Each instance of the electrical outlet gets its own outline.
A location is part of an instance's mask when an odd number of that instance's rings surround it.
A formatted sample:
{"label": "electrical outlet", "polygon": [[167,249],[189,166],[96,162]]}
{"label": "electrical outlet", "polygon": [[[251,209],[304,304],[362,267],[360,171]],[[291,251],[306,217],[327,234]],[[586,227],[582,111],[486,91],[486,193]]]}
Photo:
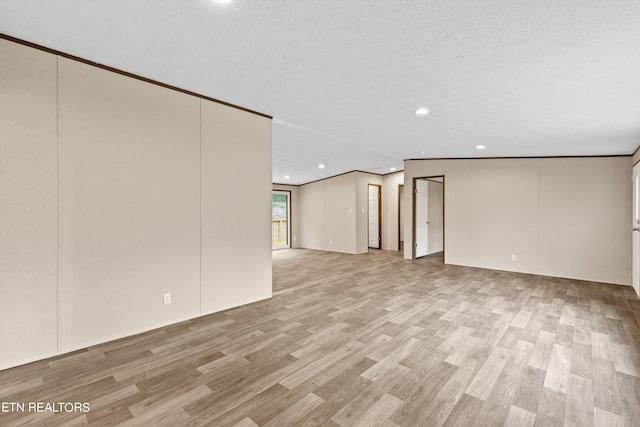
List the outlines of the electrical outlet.
{"label": "electrical outlet", "polygon": [[329,240],[329,244],[332,244],[332,240]]}
{"label": "electrical outlet", "polygon": [[168,305],[171,304],[171,295],[170,293],[166,293],[163,295],[164,301],[164,305]]}
{"label": "electrical outlet", "polygon": [[511,260],[513,261],[517,261],[517,257],[516,254],[512,254],[511,256]]}
{"label": "electrical outlet", "polygon": [[362,214],[366,213],[365,212],[365,210],[363,207],[361,211],[362,211]]}

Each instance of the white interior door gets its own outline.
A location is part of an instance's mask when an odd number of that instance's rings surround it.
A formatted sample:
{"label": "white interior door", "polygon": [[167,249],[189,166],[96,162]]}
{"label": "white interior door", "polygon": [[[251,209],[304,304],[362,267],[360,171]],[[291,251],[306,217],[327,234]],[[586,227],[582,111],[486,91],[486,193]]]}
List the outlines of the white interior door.
{"label": "white interior door", "polygon": [[634,166],[632,175],[633,183],[633,203],[632,222],[631,226],[633,231],[632,234],[632,285],[636,292],[636,294],[640,296],[640,217],[640,163]]}
{"label": "white interior door", "polygon": [[379,187],[375,185],[369,185],[369,247],[379,249],[380,247],[379,224]]}
{"label": "white interior door", "polygon": [[428,232],[429,228],[428,211],[428,181],[421,179],[416,180],[415,217],[415,233],[416,243],[415,254],[416,258],[427,255],[428,253]]}

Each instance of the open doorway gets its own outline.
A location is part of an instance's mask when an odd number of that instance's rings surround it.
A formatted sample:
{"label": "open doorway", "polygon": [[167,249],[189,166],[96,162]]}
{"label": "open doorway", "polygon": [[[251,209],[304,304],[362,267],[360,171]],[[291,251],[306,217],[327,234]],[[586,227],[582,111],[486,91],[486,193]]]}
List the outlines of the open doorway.
{"label": "open doorway", "polygon": [[369,248],[378,249],[382,249],[381,224],[381,191],[382,193],[381,185],[369,184],[368,187],[368,195],[369,193],[368,204],[369,207],[368,212],[368,244]]}
{"label": "open doorway", "polygon": [[444,176],[435,176],[431,177],[426,177],[414,178],[413,211],[413,257],[414,259],[444,251],[444,193],[445,189]]}
{"label": "open doorway", "polygon": [[290,204],[291,195],[291,191],[272,191],[272,249],[279,249],[290,248],[291,212]]}

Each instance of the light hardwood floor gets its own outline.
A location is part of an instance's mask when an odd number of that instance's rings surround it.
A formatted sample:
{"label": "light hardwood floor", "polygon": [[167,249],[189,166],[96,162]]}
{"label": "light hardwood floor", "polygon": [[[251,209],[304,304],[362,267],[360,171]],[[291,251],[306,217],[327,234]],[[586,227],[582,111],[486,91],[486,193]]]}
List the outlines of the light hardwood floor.
{"label": "light hardwood floor", "polygon": [[90,425],[335,426],[538,426],[546,425],[605,426],[640,426],[640,302],[629,287],[445,265],[437,254],[414,262],[402,259],[398,252],[376,251],[358,256],[307,250],[286,250],[273,253],[274,298],[9,370],[0,371],[0,402],[89,402],[89,413],[0,413],[0,425]]}

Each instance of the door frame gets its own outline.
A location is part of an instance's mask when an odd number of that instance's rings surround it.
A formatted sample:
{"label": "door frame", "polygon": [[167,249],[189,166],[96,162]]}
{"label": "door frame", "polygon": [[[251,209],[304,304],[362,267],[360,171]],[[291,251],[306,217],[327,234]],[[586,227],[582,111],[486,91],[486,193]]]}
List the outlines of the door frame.
{"label": "door frame", "polygon": [[405,241],[404,240],[402,235],[401,237],[401,233],[402,211],[401,209],[402,205],[402,191],[400,191],[404,189],[404,184],[398,184],[398,222],[397,226],[398,230],[398,251],[403,251],[404,249],[405,248],[401,247],[401,242]]}
{"label": "door frame", "polygon": [[370,207],[369,200],[370,195],[369,192],[369,187],[372,186],[378,187],[378,213],[377,211],[378,219],[378,248],[373,248],[368,246],[369,249],[377,249],[382,250],[382,185],[368,183],[367,192],[367,242],[369,242],[369,211]]}
{"label": "door frame", "polygon": [[433,180],[433,178],[441,178],[443,187],[442,205],[443,213],[442,249],[443,257],[446,249],[445,240],[445,224],[446,220],[445,209],[445,194],[446,196],[445,174],[441,175],[425,176],[418,177],[414,177],[412,181],[412,244],[411,259],[416,260],[416,193],[416,184],[417,180]]}
{"label": "door frame", "polygon": [[272,189],[272,197],[274,193],[288,193],[287,198],[287,245],[285,246],[275,248],[272,246],[272,250],[288,249],[292,248],[292,238],[291,240],[292,226],[292,190],[286,190]]}
{"label": "door frame", "polygon": [[640,298],[640,237],[639,235],[640,223],[640,166],[637,162],[632,168],[632,221],[631,225],[632,229],[632,251],[632,272],[631,283],[637,297]]}

